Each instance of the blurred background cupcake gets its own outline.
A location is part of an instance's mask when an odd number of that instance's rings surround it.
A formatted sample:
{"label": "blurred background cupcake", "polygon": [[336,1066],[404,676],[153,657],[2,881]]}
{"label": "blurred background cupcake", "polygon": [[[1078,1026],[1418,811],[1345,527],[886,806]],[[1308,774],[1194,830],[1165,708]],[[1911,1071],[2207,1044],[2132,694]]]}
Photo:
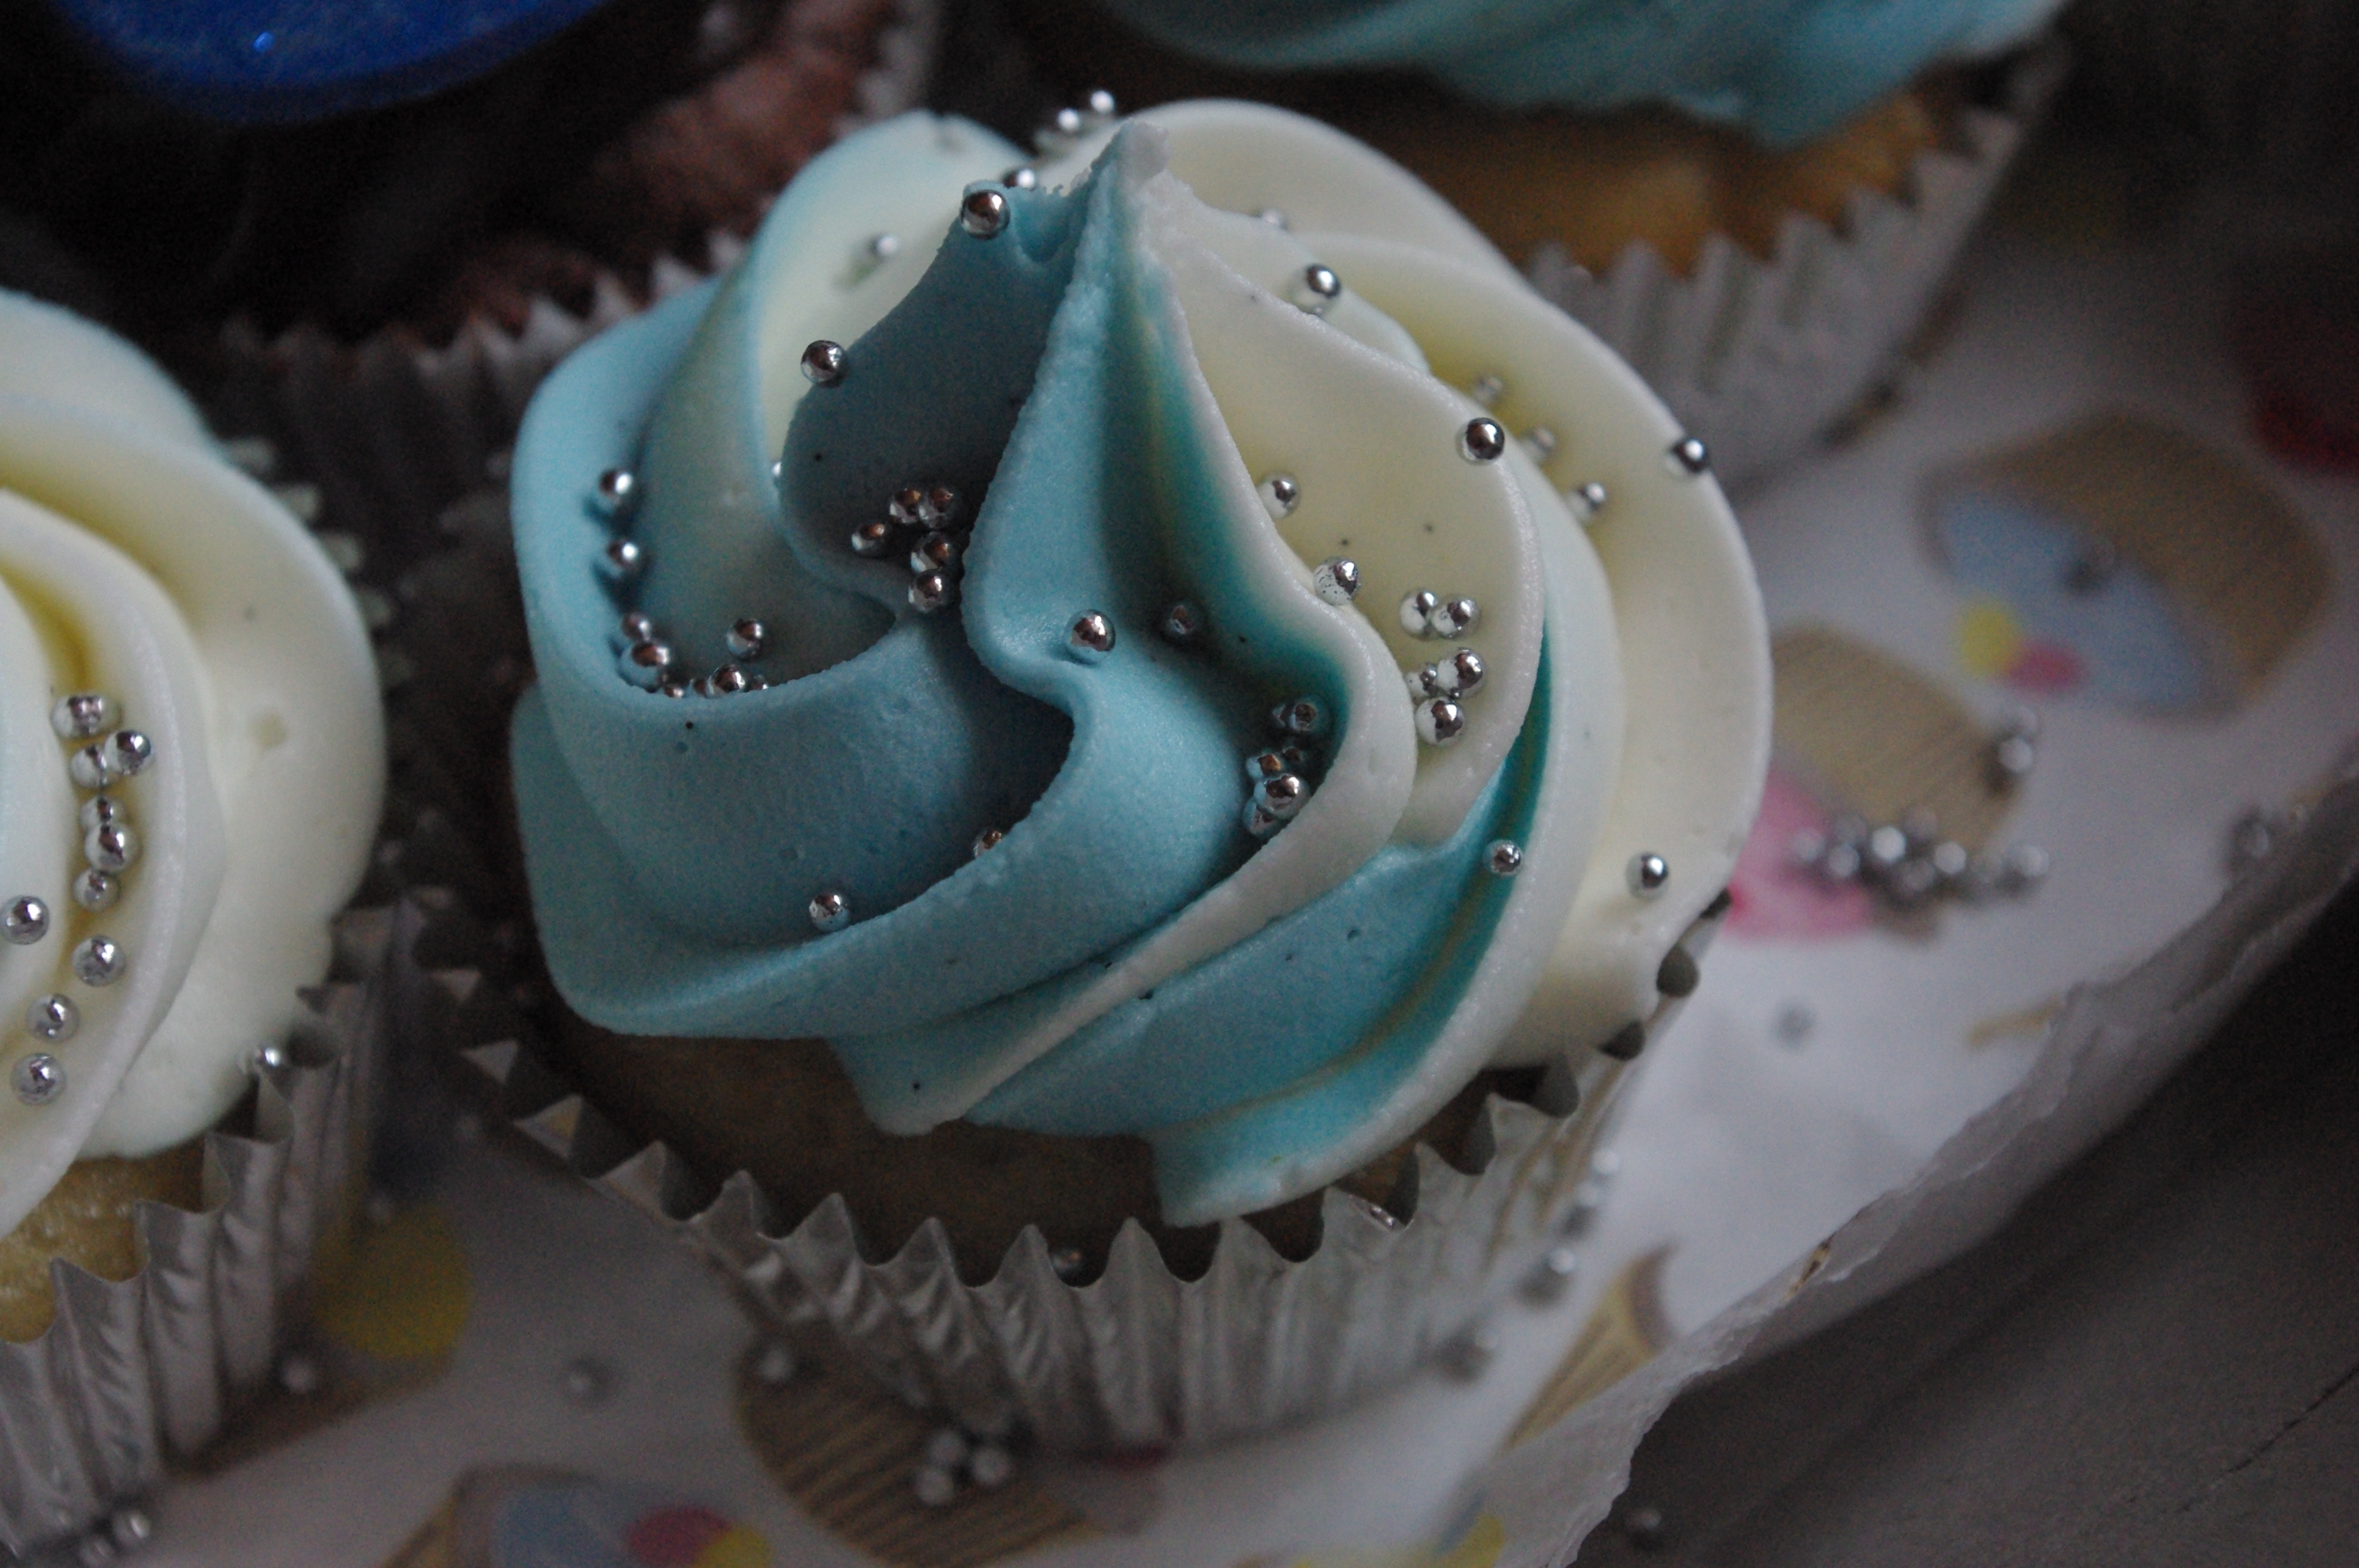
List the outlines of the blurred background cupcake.
{"label": "blurred background cupcake", "polygon": [[1628,359],[1712,451],[1723,481],[1740,485],[1821,437],[1889,373],[2062,67],[2055,53],[2020,54],[2054,8],[2054,0],[1884,5],[1834,17],[1811,5],[1686,5],[1630,15],[1571,2],[1498,12],[1473,21],[1446,7],[1379,1],[1265,11],[1222,1],[979,0],[961,9],[951,47],[996,67],[968,74],[975,109],[1010,129],[1098,86],[1135,107],[1181,96],[1232,95],[1277,102],[1327,120],[1381,148],[1442,191],[1555,298]]}

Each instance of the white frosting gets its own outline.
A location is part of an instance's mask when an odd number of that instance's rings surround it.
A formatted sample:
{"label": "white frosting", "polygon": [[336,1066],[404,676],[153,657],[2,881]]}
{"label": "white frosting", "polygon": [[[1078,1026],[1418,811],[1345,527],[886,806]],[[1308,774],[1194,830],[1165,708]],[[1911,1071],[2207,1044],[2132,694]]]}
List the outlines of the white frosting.
{"label": "white frosting", "polygon": [[[359,881],[380,808],[385,747],[371,652],[346,589],[318,546],[269,495],[218,459],[194,410],[158,370],[116,339],[63,311],[0,294],[0,903],[30,894],[49,905],[50,931],[33,946],[0,945],[0,1073],[38,1051],[63,1065],[64,1090],[39,1106],[0,1089],[0,1232],[13,1227],[77,1157],[149,1154],[194,1136],[236,1103],[255,1049],[282,1039],[329,959],[328,923]],[[141,848],[111,909],[84,912],[68,890],[84,862],[67,743],[51,730],[51,705],[74,691],[102,691],[116,702],[116,723],[150,738],[154,762],[105,792],[125,806]],[[120,979],[100,989],[72,974],[71,950],[94,933],[112,936],[127,959]],[[27,1010],[49,994],[66,996],[81,1015],[76,1033],[53,1044],[27,1032]]]}

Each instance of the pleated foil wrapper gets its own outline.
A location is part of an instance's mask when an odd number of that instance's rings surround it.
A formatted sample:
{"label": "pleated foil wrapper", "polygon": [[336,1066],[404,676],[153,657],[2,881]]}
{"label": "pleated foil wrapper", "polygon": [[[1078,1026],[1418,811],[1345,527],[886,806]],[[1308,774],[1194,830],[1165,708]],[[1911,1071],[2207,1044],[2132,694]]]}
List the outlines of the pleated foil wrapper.
{"label": "pleated foil wrapper", "polygon": [[385,966],[397,912],[377,908],[350,911],[337,922],[334,978],[305,994],[308,1010],[288,1038],[256,1053],[250,1105],[204,1138],[203,1208],[197,1213],[145,1202],[135,1216],[146,1263],[131,1279],[110,1282],[62,1260],[50,1264],[57,1316],[38,1339],[0,1345],[0,1545],[20,1556],[103,1524],[117,1508],[155,1487],[172,1462],[200,1451],[271,1377],[280,1347],[301,1314],[306,1282],[321,1238],[345,1220],[365,1173],[368,1118],[386,1022]]}
{"label": "pleated foil wrapper", "polygon": [[[460,1049],[495,1084],[503,1116],[581,1178],[643,1211],[709,1260],[759,1325],[805,1351],[846,1358],[912,1405],[940,1411],[978,1433],[1020,1432],[1049,1450],[1098,1454],[1197,1446],[1337,1411],[1399,1380],[1454,1340],[1532,1269],[1581,1205],[1592,1159],[1638,1056],[1630,1030],[1615,1042],[1627,1057],[1591,1049],[1551,1065],[1532,1104],[1490,1098],[1459,1169],[1421,1142],[1397,1193],[1382,1206],[1335,1187],[1322,1195],[1322,1238],[1309,1258],[1289,1261],[1244,1219],[1223,1220],[1207,1272],[1180,1279],[1136,1220],[1120,1230],[1101,1275],[1082,1280],[1036,1227],[1027,1227],[984,1283],[962,1279],[945,1227],[929,1218],[894,1256],[874,1257],[840,1195],[804,1214],[781,1213],[742,1171],[716,1184],[662,1143],[639,1144],[573,1087],[538,1049],[501,988],[464,969],[439,974]],[[1685,933],[1680,945],[1698,957],[1719,925],[1717,909]],[[1658,1036],[1680,1003],[1667,996],[1644,1029]]]}
{"label": "pleated foil wrapper", "polygon": [[1709,237],[1690,276],[1679,276],[1645,243],[1630,245],[1602,277],[1573,263],[1561,246],[1543,245],[1530,259],[1527,274],[1540,293],[1587,326],[1636,370],[1691,433],[1705,440],[1722,484],[1734,489],[1809,449],[1894,381],[1907,348],[1938,299],[1971,233],[2071,66],[2070,49],[2050,37],[2011,65],[1996,106],[1970,105],[1961,113],[1956,146],[1929,152],[1917,160],[1905,199],[1863,190],[1851,200],[1841,232],[1800,213],[1787,217],[1771,259],[1762,261],[1723,234]]}
{"label": "pleated foil wrapper", "polygon": [[[431,347],[397,327],[353,343],[309,324],[267,337],[240,319],[223,326],[195,389],[215,426],[266,438],[319,488],[330,511],[356,531],[427,540],[441,509],[480,485],[509,448],[532,393],[566,354],[609,327],[734,264],[745,247],[738,236],[716,232],[707,241],[705,265],[658,256],[643,292],[614,272],[599,272],[578,311],[542,296],[530,300],[518,330],[482,315],[471,319],[445,347]],[[923,101],[942,30],[943,0],[897,0],[895,16],[876,37],[876,61],[853,83],[853,111],[838,121],[837,135],[914,108]]]}

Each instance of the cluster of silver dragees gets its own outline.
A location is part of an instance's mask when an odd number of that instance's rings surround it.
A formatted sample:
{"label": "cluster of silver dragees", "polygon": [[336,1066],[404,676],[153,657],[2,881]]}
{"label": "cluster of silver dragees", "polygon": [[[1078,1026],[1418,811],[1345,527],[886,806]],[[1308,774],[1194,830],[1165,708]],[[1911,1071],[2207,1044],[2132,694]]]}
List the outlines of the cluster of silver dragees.
{"label": "cluster of silver dragees", "polygon": [[[96,914],[112,907],[122,894],[122,879],[139,856],[140,843],[125,802],[106,792],[109,786],[143,772],[153,760],[153,745],[141,730],[116,727],[117,705],[103,692],[79,692],[59,698],[50,715],[53,730],[69,747],[66,770],[74,786],[88,795],[77,811],[84,868],[71,880],[70,895],[82,909]],[[88,988],[107,988],[122,979],[128,957],[113,937],[94,932],[74,946],[67,964],[75,980]],[[51,991],[30,1003],[24,1022],[27,1033],[45,1044],[62,1044],[81,1028],[81,1008],[70,994]],[[0,906],[0,938],[14,946],[33,946],[46,939],[52,927],[54,914],[38,895],[22,892]],[[20,1058],[11,1069],[11,1087],[27,1105],[47,1104],[64,1090],[64,1065],[48,1052],[37,1052]]]}
{"label": "cluster of silver dragees", "polygon": [[[732,657],[706,673],[691,673],[665,633],[651,618],[636,609],[623,609],[611,641],[615,649],[617,670],[629,684],[669,697],[721,697],[765,688],[768,683],[759,671],[747,666],[767,650],[770,635],[763,622],[750,617],[737,619],[723,633],[723,642]],[[632,594],[649,564],[647,548],[626,532],[636,509],[640,486],[634,471],[617,467],[601,473],[592,491],[591,506],[614,531],[596,559],[600,575],[619,604]]]}

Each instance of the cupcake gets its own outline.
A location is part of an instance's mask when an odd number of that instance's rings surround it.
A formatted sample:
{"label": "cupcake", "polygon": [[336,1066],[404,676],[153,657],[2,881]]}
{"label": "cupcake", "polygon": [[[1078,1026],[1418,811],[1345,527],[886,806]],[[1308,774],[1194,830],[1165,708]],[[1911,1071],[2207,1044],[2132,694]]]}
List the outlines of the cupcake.
{"label": "cupcake", "polygon": [[1137,105],[1210,92],[1267,100],[1319,115],[1380,148],[1444,193],[1549,295],[1628,358],[1716,453],[1724,483],[1760,473],[1824,434],[1891,370],[2054,76],[2052,61],[1995,78],[1977,64],[2036,31],[2054,0],[2003,0],[1996,5],[1883,4],[1832,22],[1810,7],[1684,4],[1645,13],[1570,4],[1497,10],[1476,18],[1412,3],[1370,3],[1269,13],[1214,3],[1169,5],[1148,0],[1029,0],[1018,8],[1027,42],[1055,85],[1068,91],[1102,85]]}
{"label": "cupcake", "polygon": [[266,1372],[278,1310],[340,1194],[321,1188],[351,1168],[353,1063],[332,1064],[338,1032],[301,994],[329,973],[332,921],[359,884],[376,823],[385,757],[369,642],[335,568],[281,506],[221,460],[192,407],[151,363],[95,326],[20,296],[0,295],[0,1023],[11,1035],[0,1121],[0,1351],[12,1367],[1,1395],[0,1535],[16,1546],[74,1530],[156,1477],[162,1453],[202,1442],[229,1401]]}
{"label": "cupcake", "polygon": [[691,1227],[779,1311],[818,1318],[908,1393],[1078,1447],[1192,1443],[1329,1409],[1405,1370],[1545,1238],[1617,1075],[1663,1002],[1694,989],[1691,930],[1718,911],[1767,764],[1767,660],[1758,592],[1705,452],[1595,340],[1540,299],[1462,217],[1384,157],[1321,124],[1268,107],[1208,102],[1083,126],[1043,165],[969,123],[908,115],[841,143],[788,188],[737,269],[586,346],[535,399],[513,470],[515,537],[538,683],[518,706],[510,750],[526,870],[549,975],[582,1022],[559,1050],[590,1102],[542,1119],[593,1174],[650,1140],[676,1149],[637,1173]]}

